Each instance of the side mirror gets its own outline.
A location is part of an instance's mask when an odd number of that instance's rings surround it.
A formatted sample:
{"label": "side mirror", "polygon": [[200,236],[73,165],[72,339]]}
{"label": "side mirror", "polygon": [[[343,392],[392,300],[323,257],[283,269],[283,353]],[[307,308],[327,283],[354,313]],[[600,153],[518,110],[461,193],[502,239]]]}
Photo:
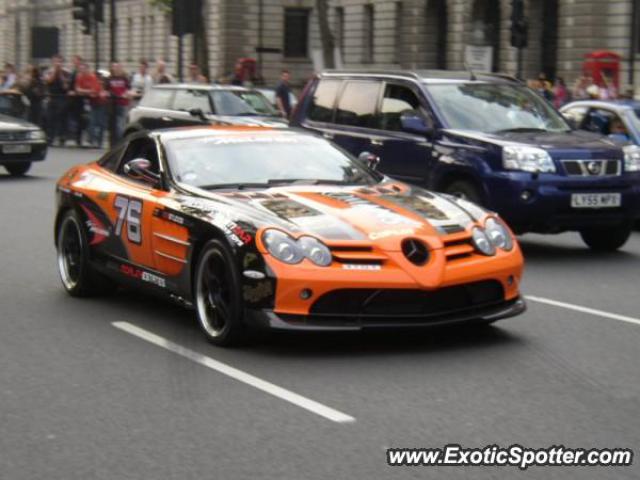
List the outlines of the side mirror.
{"label": "side mirror", "polygon": [[160,180],[160,175],[159,175],[151,170],[152,166],[151,162],[147,159],[141,158],[137,158],[126,163],[123,170],[126,175],[133,179],[145,181],[156,185]]}
{"label": "side mirror", "polygon": [[358,159],[372,170],[376,170],[380,162],[380,157],[370,152],[364,151],[359,154]]}
{"label": "side mirror", "polygon": [[191,116],[196,117],[198,118],[204,122],[208,122],[208,120],[202,109],[198,108],[193,108],[188,111],[188,112]]}
{"label": "side mirror", "polygon": [[429,134],[431,130],[426,124],[424,118],[418,115],[412,113],[410,114],[405,114],[401,115],[400,119],[401,127],[404,132],[425,136]]}

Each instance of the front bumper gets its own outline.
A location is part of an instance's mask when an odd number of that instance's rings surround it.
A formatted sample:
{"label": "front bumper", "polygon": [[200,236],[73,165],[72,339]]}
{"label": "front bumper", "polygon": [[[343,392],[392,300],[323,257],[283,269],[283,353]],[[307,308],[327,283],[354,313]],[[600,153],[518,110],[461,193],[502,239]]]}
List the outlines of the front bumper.
{"label": "front bumper", "polygon": [[[504,172],[493,175],[487,182],[488,191],[491,192],[490,207],[501,215],[516,232],[532,232],[551,233],[593,227],[617,226],[631,223],[640,217],[640,173],[630,173],[619,176],[603,177],[565,177],[555,174],[540,174],[536,177],[532,174],[520,172]],[[587,208],[577,209],[571,207],[571,196],[575,193],[621,193],[621,206],[614,208]],[[523,192],[528,192],[530,198],[524,200]]]}
{"label": "front bumper", "polygon": [[[46,141],[22,141],[18,142],[0,142],[0,165],[28,162],[41,161],[46,158],[48,147]],[[4,146],[13,146],[15,145],[28,145],[30,148],[30,152],[26,153],[4,153]]]}
{"label": "front bumper", "polygon": [[337,314],[331,315],[293,315],[277,314],[270,310],[246,310],[245,322],[251,326],[279,330],[316,331],[354,331],[377,328],[411,328],[444,326],[465,323],[485,323],[516,316],[526,311],[526,302],[519,296],[513,299],[500,302],[493,304],[463,309],[453,312],[442,312],[434,314],[401,314],[393,315],[389,314],[381,315],[353,314],[341,315]]}

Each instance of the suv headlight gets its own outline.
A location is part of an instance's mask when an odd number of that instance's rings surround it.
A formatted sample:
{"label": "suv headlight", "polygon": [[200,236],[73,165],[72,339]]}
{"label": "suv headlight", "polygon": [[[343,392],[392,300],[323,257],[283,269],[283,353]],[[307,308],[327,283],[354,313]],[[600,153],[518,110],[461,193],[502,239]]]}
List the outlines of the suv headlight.
{"label": "suv headlight", "polygon": [[295,264],[300,263],[305,257],[316,265],[324,267],[329,266],[332,261],[332,256],[328,247],[318,239],[307,236],[300,237],[297,241],[282,231],[271,229],[265,231],[262,238],[265,245],[269,253],[282,262],[290,264]]}
{"label": "suv headlight", "polygon": [[494,217],[489,217],[485,223],[485,232],[492,244],[496,247],[506,251],[512,250],[513,246],[513,239],[506,225],[499,219]]}
{"label": "suv headlight", "polygon": [[29,139],[34,140],[43,140],[47,139],[45,133],[41,130],[31,130],[33,131],[29,131],[28,136]]}
{"label": "suv headlight", "polygon": [[487,234],[482,228],[478,227],[474,227],[472,231],[472,236],[473,242],[476,248],[483,254],[489,256],[495,255],[496,249],[494,245]]}
{"label": "suv headlight", "polygon": [[630,172],[635,172],[640,171],[640,147],[636,145],[628,145],[623,147],[624,157],[624,161],[625,171]]}
{"label": "suv headlight", "polygon": [[519,170],[529,172],[555,172],[556,168],[549,154],[546,150],[539,148],[527,146],[505,146],[503,149],[503,168],[511,170]]}

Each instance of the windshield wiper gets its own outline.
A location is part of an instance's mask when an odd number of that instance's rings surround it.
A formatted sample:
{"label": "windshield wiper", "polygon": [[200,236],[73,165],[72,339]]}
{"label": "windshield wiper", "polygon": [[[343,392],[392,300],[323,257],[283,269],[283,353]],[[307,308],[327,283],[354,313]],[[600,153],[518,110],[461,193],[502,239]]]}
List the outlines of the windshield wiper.
{"label": "windshield wiper", "polygon": [[233,183],[221,184],[201,185],[196,187],[206,190],[225,189],[234,189],[241,190],[251,188],[268,188],[270,185],[266,183],[260,183],[257,182],[253,183]]}
{"label": "windshield wiper", "polygon": [[497,134],[504,133],[533,132],[548,132],[549,130],[543,128],[529,127],[514,127],[516,128],[511,128],[499,130],[492,132]]}

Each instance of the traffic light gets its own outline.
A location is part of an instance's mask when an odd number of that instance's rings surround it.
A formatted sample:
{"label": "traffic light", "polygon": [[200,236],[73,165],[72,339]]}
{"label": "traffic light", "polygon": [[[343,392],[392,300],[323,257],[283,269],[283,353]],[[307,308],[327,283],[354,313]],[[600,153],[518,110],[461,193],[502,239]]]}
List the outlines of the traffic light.
{"label": "traffic light", "polygon": [[186,34],[195,33],[195,29],[198,19],[202,12],[202,0],[172,0],[172,35],[181,36]]}
{"label": "traffic light", "polygon": [[528,43],[528,24],[525,15],[525,9],[524,0],[512,0],[511,32],[511,45],[516,48],[526,48]]}
{"label": "traffic light", "polygon": [[73,0],[73,12],[72,10],[73,19],[81,21],[83,28],[82,33],[86,35],[91,34],[91,0]]}

